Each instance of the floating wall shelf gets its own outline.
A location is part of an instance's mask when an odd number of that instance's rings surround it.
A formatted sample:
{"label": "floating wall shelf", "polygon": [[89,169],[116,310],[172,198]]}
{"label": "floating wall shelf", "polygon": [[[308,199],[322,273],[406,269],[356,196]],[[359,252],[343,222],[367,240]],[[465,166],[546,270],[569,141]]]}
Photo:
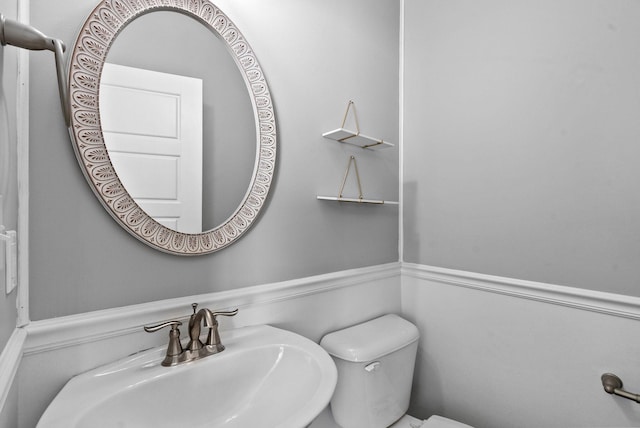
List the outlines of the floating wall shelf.
{"label": "floating wall shelf", "polygon": [[[326,132],[322,134],[323,137],[343,143],[354,145],[366,149],[377,149],[393,147],[393,144],[383,141],[383,140],[367,136],[360,133],[358,121],[353,100],[349,102],[343,120],[341,127],[332,131]],[[349,112],[353,106],[353,114],[355,121],[356,131],[352,131],[344,128]]]}
{"label": "floating wall shelf", "polygon": [[[383,205],[385,204],[390,205],[398,205],[398,201],[390,201],[369,199],[365,199],[363,195],[361,183],[356,161],[355,156],[350,156],[343,180],[337,196],[322,196],[318,195],[316,199],[321,200],[342,202]],[[358,198],[346,197],[342,196],[346,181],[350,171],[351,165],[352,164],[354,165],[359,193]]]}
{"label": "floating wall shelf", "polygon": [[400,203],[396,201],[374,200],[370,199],[350,198],[330,196],[322,196],[318,195],[317,198],[318,200],[335,201],[339,202],[360,203],[368,204],[391,205],[397,205]]}
{"label": "floating wall shelf", "polygon": [[393,144],[384,141],[380,139],[376,139],[353,131],[342,128],[339,128],[322,134],[323,137],[343,143],[355,145],[364,149],[377,149],[393,147]]}

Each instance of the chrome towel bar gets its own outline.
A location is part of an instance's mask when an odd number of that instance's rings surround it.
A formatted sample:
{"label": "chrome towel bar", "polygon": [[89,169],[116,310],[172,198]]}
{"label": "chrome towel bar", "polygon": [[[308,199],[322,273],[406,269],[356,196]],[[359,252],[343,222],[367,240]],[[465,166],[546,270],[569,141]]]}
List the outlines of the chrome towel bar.
{"label": "chrome towel bar", "polygon": [[606,392],[610,394],[614,394],[631,400],[640,403],[640,394],[635,394],[627,391],[623,389],[623,385],[622,381],[619,377],[614,374],[608,373],[604,373],[601,377],[602,384]]}

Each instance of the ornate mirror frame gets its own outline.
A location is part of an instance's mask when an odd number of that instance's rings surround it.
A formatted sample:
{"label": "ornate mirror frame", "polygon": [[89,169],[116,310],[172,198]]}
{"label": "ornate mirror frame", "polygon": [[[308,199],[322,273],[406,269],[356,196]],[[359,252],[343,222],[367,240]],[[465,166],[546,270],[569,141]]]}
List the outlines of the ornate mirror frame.
{"label": "ornate mirror frame", "polygon": [[[100,201],[116,221],[138,239],[156,249],[176,255],[201,255],[221,250],[239,239],[250,227],[257,217],[267,198],[276,165],[276,123],[271,96],[262,70],[251,48],[239,30],[223,12],[208,0],[102,0],[91,13],[81,29],[72,51],[69,67],[70,132],[75,152],[81,168],[90,186]],[[116,37],[131,21],[140,16],[158,10],[176,11],[192,17],[206,26],[226,44],[230,53],[236,62],[248,88],[256,123],[257,150],[253,174],[246,194],[235,212],[223,223],[208,231],[196,234],[182,233],[163,226],[143,211],[126,190],[113,167],[105,144],[100,121],[99,102],[100,77],[107,54]]]}

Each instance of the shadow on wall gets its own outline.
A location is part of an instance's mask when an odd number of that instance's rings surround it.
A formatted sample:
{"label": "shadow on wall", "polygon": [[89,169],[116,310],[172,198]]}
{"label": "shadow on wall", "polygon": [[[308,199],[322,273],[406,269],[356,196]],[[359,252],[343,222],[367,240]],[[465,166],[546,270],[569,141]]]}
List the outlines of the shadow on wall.
{"label": "shadow on wall", "polygon": [[[419,262],[421,254],[420,253],[421,249],[420,229],[417,223],[417,208],[416,204],[418,200],[418,181],[408,181],[403,183],[403,210],[404,260],[408,262]],[[412,260],[407,260],[406,255],[413,255]]]}
{"label": "shadow on wall", "polygon": [[10,124],[8,114],[7,101],[4,89],[4,66],[5,62],[4,57],[5,49],[3,46],[0,50],[0,82],[2,82],[2,86],[0,88],[0,224],[3,224],[4,216],[4,205],[1,199],[7,194],[10,164],[9,149],[9,130]]}

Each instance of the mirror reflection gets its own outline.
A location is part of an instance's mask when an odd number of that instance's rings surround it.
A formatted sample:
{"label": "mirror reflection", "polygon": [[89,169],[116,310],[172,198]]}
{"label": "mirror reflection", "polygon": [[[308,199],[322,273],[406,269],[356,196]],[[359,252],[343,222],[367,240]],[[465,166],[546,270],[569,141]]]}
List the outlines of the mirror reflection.
{"label": "mirror reflection", "polygon": [[213,229],[231,216],[245,197],[256,163],[256,128],[250,95],[239,69],[224,43],[210,30],[192,17],[171,11],[156,11],[137,17],[118,35],[109,51],[101,78],[100,95],[100,114],[105,143],[116,172],[129,193],[146,212],[160,223],[174,230],[187,233],[198,233]]}

